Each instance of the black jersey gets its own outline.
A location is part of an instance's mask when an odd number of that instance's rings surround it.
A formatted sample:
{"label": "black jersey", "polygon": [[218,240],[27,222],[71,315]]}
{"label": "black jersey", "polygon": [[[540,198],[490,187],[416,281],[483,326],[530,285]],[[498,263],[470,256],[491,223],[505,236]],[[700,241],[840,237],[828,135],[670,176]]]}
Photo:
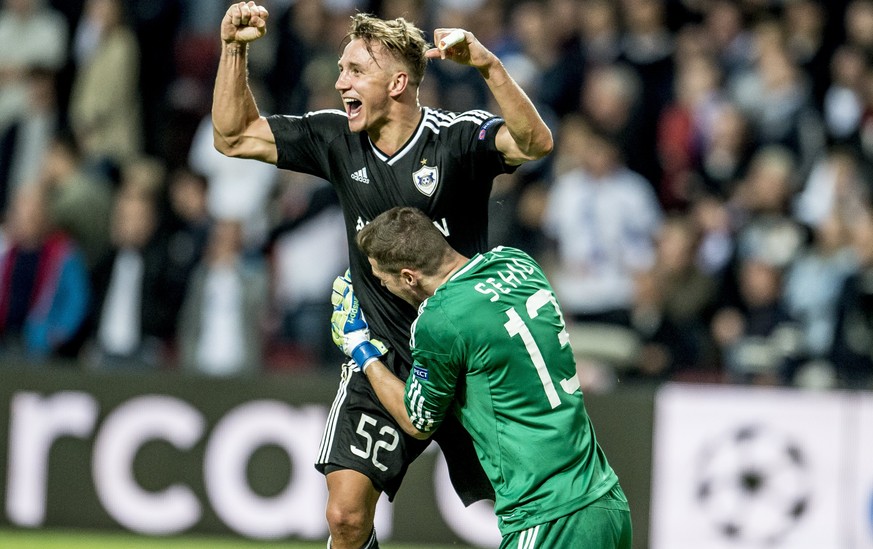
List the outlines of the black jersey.
{"label": "black jersey", "polygon": [[356,294],[367,316],[372,335],[387,342],[402,358],[403,365],[395,365],[395,373],[405,380],[411,360],[409,348],[409,328],[416,315],[414,308],[386,290],[372,274],[367,258],[354,244],[356,233],[379,214],[395,206],[414,206],[425,212],[456,250],[469,257],[487,250],[487,205],[494,177],[514,170],[505,163],[495,144],[495,135],[504,120],[486,111],[476,110],[459,113],[424,107],[417,129],[407,143],[391,157],[383,153],[370,141],[366,132],[354,133],[349,130],[346,113],[339,110],[323,110],[299,116],[276,115],[268,118],[276,143],[278,154],[277,167],[314,175],[329,180],[337,192],[343,210],[349,243],[350,267]]}

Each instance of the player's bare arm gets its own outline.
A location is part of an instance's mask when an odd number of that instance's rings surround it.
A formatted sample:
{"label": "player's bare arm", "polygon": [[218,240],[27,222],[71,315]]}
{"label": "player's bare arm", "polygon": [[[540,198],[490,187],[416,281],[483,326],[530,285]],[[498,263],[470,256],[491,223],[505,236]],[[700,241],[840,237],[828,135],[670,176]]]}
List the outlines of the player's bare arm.
{"label": "player's bare arm", "polygon": [[267,31],[266,25],[269,14],[266,8],[251,1],[235,3],[229,7],[221,23],[222,50],[215,82],[212,110],[215,148],[227,156],[260,160],[276,164],[278,155],[274,137],[267,121],[260,114],[247,80],[247,54],[248,44],[264,36]]}
{"label": "player's bare arm", "polygon": [[[447,29],[441,28],[434,31],[434,43],[438,45],[426,53],[428,58],[447,59],[476,68],[485,80],[499,106],[505,123],[498,131],[496,138],[496,145],[509,165],[518,165],[526,161],[539,159],[550,153],[553,148],[553,141],[551,133],[527,95],[509,74],[499,58],[482,45],[471,32],[460,29]],[[463,38],[454,43],[453,37],[459,37],[458,30],[463,34]]]}
{"label": "player's bare arm", "polygon": [[412,423],[404,402],[405,383],[391,372],[381,361],[377,360],[369,364],[365,370],[365,374],[370,382],[380,401],[406,434],[420,440],[428,439],[433,433],[418,430]]}
{"label": "player's bare arm", "polygon": [[331,320],[331,333],[333,341],[344,354],[353,360],[356,365],[366,375],[380,402],[404,432],[417,439],[427,439],[431,434],[419,431],[413,424],[404,402],[405,382],[400,379],[382,362],[381,358],[388,350],[380,341],[371,339],[368,323],[354,293],[349,271],[343,275],[338,276],[333,283],[331,298],[333,309]]}

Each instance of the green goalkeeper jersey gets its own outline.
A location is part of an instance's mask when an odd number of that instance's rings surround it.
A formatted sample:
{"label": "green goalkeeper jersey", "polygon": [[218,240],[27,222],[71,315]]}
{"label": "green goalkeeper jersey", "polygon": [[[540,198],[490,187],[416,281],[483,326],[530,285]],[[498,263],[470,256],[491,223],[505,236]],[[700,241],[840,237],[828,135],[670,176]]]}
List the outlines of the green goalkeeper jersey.
{"label": "green goalkeeper jersey", "polygon": [[448,413],[457,413],[473,438],[479,458],[496,491],[495,508],[501,533],[508,534],[572,513],[602,496],[618,482],[597,442],[579,386],[574,359],[564,321],[550,284],[538,264],[527,254],[514,248],[500,247],[473,257],[421,305],[410,335],[414,366],[406,384],[405,405],[415,427],[424,432],[434,431]]}

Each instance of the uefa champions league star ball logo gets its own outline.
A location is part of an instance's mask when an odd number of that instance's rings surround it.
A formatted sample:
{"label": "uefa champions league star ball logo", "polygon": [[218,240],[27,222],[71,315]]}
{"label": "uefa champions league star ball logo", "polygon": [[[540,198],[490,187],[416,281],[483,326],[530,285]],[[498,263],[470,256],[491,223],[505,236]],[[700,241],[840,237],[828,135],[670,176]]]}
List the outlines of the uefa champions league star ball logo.
{"label": "uefa champions league star ball logo", "polygon": [[869,533],[870,535],[872,539],[873,537],[873,493],[871,493],[870,501],[869,514]]}
{"label": "uefa champions league star ball logo", "polygon": [[743,544],[777,547],[784,537],[808,514],[811,496],[808,466],[802,449],[786,435],[760,425],[746,425],[731,431],[707,444],[700,453],[695,499],[721,538]]}

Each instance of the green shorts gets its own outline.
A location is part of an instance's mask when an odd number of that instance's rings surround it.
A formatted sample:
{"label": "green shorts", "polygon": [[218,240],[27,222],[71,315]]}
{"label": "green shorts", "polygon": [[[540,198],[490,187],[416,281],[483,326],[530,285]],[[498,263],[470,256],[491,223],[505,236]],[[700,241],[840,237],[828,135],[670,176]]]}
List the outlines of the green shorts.
{"label": "green shorts", "polygon": [[632,541],[632,530],[630,513],[627,499],[618,483],[608,493],[580,510],[552,521],[521,531],[512,533],[503,537],[500,549],[565,549],[570,548],[589,549],[631,549]]}

